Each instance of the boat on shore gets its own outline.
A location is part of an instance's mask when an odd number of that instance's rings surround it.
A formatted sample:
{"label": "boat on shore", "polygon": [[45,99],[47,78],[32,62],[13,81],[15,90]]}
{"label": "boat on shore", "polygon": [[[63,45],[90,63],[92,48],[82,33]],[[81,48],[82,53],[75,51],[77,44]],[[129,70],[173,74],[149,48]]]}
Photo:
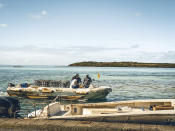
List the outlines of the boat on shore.
{"label": "boat on shore", "polygon": [[81,88],[75,89],[71,88],[49,87],[43,87],[31,85],[24,85],[20,86],[20,85],[15,86],[13,85],[9,85],[7,89],[7,92],[9,96],[24,97],[24,98],[37,99],[54,99],[56,96],[58,99],[65,100],[94,100],[105,99],[106,97],[112,90],[110,87],[102,86],[97,87],[92,85],[91,84],[89,88]]}
{"label": "boat on shore", "polygon": [[155,99],[153,100],[133,100],[125,101],[107,102],[97,103],[77,104],[73,104],[63,105],[58,102],[55,102],[48,105],[43,108],[44,109],[37,110],[28,114],[28,118],[39,119],[50,119],[69,120],[73,120],[90,121],[111,122],[120,122],[135,123],[139,123],[160,124],[175,124],[175,108],[174,110],[175,103],[175,99]]}

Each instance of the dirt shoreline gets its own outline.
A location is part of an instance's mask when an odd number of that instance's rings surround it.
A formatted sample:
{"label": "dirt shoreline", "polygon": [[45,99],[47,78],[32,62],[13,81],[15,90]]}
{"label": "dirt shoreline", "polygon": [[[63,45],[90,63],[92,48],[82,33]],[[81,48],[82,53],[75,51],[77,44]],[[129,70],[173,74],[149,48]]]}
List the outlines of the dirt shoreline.
{"label": "dirt shoreline", "polygon": [[124,123],[120,123],[102,122],[82,121],[62,120],[51,120],[25,119],[14,119],[4,118],[0,118],[0,131],[33,131],[31,130],[38,131],[62,131],[109,131],[113,130],[114,131],[118,130],[127,131],[133,131],[131,130],[138,131],[142,130],[147,131],[145,130],[152,131],[173,131],[175,130],[175,126],[171,125],[160,125],[144,124]]}

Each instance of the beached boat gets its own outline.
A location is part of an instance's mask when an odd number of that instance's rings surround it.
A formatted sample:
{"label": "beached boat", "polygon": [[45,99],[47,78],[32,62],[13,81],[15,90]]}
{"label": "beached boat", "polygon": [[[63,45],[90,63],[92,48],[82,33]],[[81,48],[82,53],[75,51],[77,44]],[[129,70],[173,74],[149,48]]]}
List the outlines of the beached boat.
{"label": "beached boat", "polygon": [[28,113],[28,117],[36,119],[51,119],[72,120],[92,121],[119,122],[123,122],[140,123],[167,124],[171,124],[171,123],[175,124],[175,112],[174,108],[175,104],[175,99],[157,99],[153,100],[140,100],[122,101],[110,102],[96,103],[78,104],[74,104],[62,105],[58,102],[55,102],[48,105],[42,109],[38,110],[35,111],[29,114]]}
{"label": "beached boat", "polygon": [[96,87],[92,85],[91,84],[89,88],[80,88],[76,89],[70,88],[61,88],[51,87],[47,87],[31,86],[33,85],[27,86],[22,86],[19,85],[15,86],[8,86],[7,91],[7,93],[11,96],[23,97],[27,98],[36,99],[44,99],[42,98],[49,99],[54,99],[56,96],[58,99],[67,100],[92,100],[105,99],[105,97],[113,90],[109,87],[104,86]]}

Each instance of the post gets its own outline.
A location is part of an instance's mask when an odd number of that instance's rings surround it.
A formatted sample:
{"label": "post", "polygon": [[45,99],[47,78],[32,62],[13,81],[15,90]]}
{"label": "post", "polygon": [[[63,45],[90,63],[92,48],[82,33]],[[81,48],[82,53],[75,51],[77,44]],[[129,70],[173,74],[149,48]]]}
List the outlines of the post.
{"label": "post", "polygon": [[35,116],[36,118],[36,104],[34,102],[34,104]]}
{"label": "post", "polygon": [[48,106],[48,119],[50,116],[50,112],[49,103]]}
{"label": "post", "polygon": [[59,98],[60,101],[59,101],[61,105],[61,91],[60,92],[60,100]]}

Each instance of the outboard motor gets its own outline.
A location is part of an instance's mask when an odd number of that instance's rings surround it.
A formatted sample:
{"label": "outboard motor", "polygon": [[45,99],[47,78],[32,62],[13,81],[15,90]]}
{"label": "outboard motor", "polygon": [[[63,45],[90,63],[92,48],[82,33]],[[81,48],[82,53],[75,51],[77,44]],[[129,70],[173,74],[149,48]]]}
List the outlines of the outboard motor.
{"label": "outboard motor", "polygon": [[0,117],[15,117],[19,116],[16,114],[19,112],[20,108],[19,100],[17,98],[5,96],[0,96]]}

